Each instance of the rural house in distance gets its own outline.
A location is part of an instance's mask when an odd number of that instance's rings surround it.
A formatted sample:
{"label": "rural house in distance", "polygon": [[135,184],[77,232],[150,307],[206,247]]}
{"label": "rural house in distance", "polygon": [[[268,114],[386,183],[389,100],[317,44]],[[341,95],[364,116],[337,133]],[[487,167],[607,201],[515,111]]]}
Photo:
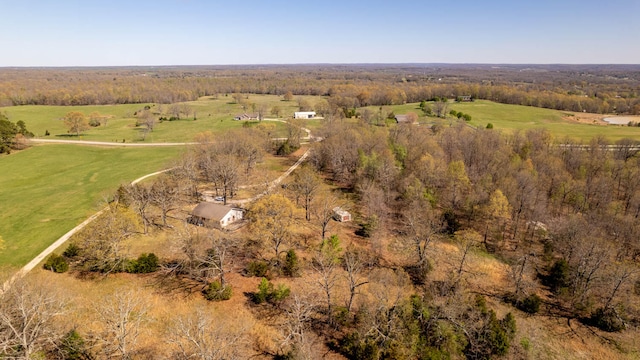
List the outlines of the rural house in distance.
{"label": "rural house in distance", "polygon": [[411,118],[411,116],[404,114],[398,114],[400,115],[395,115],[395,117],[396,123],[401,124],[414,124],[418,122],[413,118]]}
{"label": "rural house in distance", "polygon": [[189,223],[200,226],[214,227],[222,229],[234,223],[243,219],[244,211],[239,208],[232,208],[224,205],[207,202],[200,202],[193,210],[189,219]]}
{"label": "rural house in distance", "polygon": [[238,121],[243,120],[261,120],[260,117],[261,116],[257,113],[252,113],[250,114],[246,113],[242,113],[244,114],[239,114],[234,117],[234,120]]}
{"label": "rural house in distance", "polygon": [[315,117],[316,116],[316,112],[312,111],[307,111],[309,112],[294,112],[294,118],[297,119],[311,119]]}

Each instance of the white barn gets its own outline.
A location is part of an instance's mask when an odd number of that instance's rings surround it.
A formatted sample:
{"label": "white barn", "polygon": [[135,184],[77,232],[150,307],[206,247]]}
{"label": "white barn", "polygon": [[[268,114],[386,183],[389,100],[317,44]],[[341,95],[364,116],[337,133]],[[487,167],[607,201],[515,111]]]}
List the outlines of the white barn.
{"label": "white barn", "polygon": [[309,111],[305,112],[294,112],[294,118],[297,119],[310,119],[316,117],[316,112],[312,111]]}
{"label": "white barn", "polygon": [[209,226],[219,228],[224,228],[227,226],[243,219],[244,211],[239,208],[234,208],[219,204],[207,202],[202,202],[193,209],[189,222],[195,225],[204,226]]}

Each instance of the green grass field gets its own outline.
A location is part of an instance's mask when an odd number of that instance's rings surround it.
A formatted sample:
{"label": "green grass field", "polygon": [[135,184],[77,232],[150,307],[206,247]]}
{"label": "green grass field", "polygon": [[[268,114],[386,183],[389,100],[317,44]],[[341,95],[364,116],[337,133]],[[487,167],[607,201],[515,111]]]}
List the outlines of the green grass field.
{"label": "green grass field", "polygon": [[178,147],[128,148],[107,148],[67,145],[41,145],[7,156],[0,156],[0,190],[0,235],[4,240],[6,248],[0,254],[0,265],[19,266],[24,265],[62,235],[83,221],[97,210],[103,196],[113,193],[119,184],[128,182],[141,176],[161,169],[182,150]]}
{"label": "green grass field", "polygon": [[501,104],[488,101],[477,101],[464,103],[452,103],[448,108],[472,115],[471,125],[485,127],[489,122],[493,124],[495,129],[511,131],[518,129],[523,130],[534,128],[546,128],[553,134],[556,139],[561,140],[567,136],[576,139],[587,141],[598,135],[603,135],[611,141],[615,141],[625,137],[640,140],[640,128],[614,125],[606,125],[584,124],[566,120],[562,118],[568,113],[555,110],[524,106]]}
{"label": "green grass field", "polygon": [[[557,140],[563,140],[566,136],[579,140],[588,141],[598,135],[603,135],[612,142],[625,137],[640,140],[640,128],[623,126],[582,124],[563,119],[567,113],[562,111],[524,106],[503,104],[482,100],[472,102],[458,103],[450,102],[447,109],[447,113],[452,110],[460,111],[472,115],[471,125],[478,127],[486,127],[487,123],[492,123],[495,129],[510,132],[516,130],[524,130],[534,128],[547,128]],[[419,122],[424,123],[442,122],[446,125],[450,122],[440,120],[434,117],[424,117],[417,103],[407,104],[387,107],[396,114],[405,114],[409,112],[414,112],[420,116]],[[373,111],[377,111],[377,107],[368,107]]]}
{"label": "green grass field", "polygon": [[[123,105],[85,106],[29,106],[7,107],[2,109],[12,122],[24,121],[28,129],[38,137],[44,137],[45,132],[49,131],[51,139],[76,139],[97,141],[130,142],[142,142],[142,129],[135,127],[136,120],[133,114],[149,105],[154,112],[166,112],[170,105],[148,104],[127,104]],[[232,103],[233,99],[229,96],[220,95],[218,98],[204,97],[199,100],[185,103],[195,112],[196,121],[193,114],[188,118],[174,121],[166,121],[157,124],[154,130],[146,136],[145,142],[188,142],[193,140],[195,134],[207,131],[218,133],[231,129],[242,127],[243,122],[233,120],[234,116],[244,112],[241,105]],[[78,137],[69,135],[62,119],[70,111],[79,111],[87,115],[95,111],[103,115],[110,115],[106,125],[92,128]],[[273,95],[245,95],[245,101],[250,104],[264,105],[267,109],[266,117],[271,117],[270,110],[274,105],[280,107],[282,116],[292,116],[297,109],[297,101],[281,102],[281,97]],[[274,123],[276,127],[275,136],[283,136],[285,132],[285,126],[281,123]],[[319,97],[306,96],[312,105],[321,100]],[[249,108],[245,111],[251,113],[253,109]]]}

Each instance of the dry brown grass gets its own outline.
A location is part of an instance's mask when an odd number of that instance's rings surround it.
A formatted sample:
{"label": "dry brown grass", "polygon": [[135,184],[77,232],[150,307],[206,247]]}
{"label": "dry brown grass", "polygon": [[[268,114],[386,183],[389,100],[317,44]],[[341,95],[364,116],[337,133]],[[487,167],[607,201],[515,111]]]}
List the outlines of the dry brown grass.
{"label": "dry brown grass", "polygon": [[[37,269],[30,276],[64,290],[70,300],[69,313],[63,323],[66,328],[76,328],[84,335],[101,329],[94,309],[114,292],[132,288],[149,304],[148,321],[144,325],[145,330],[138,341],[139,358],[171,358],[172,345],[167,342],[168,330],[176,317],[194,312],[198,307],[214,314],[220,321],[231,326],[239,324],[251,324],[243,330],[248,341],[241,344],[243,355],[267,359],[269,354],[281,353],[286,347],[283,332],[286,319],[282,313],[263,305],[257,306],[251,302],[249,295],[257,290],[260,279],[242,275],[247,259],[239,258],[233,262],[226,280],[233,288],[233,297],[227,301],[215,303],[205,301],[197,290],[191,293],[160,286],[155,275],[116,274],[92,279],[82,279],[70,274],[56,274]],[[639,358],[638,330],[631,329],[618,334],[603,333],[587,327],[574,320],[568,322],[566,318],[552,317],[544,309],[539,315],[529,316],[502,302],[500,296],[511,288],[507,265],[492,255],[476,248],[468,256],[463,277],[464,289],[461,298],[471,298],[476,292],[486,295],[488,305],[502,317],[509,311],[517,318],[517,334],[508,358],[549,359],[596,359]],[[376,232],[373,238],[365,239],[353,234],[358,227],[356,222],[339,223],[332,221],[329,234],[338,234],[343,249],[355,247],[377,254],[384,269],[365,271],[362,275],[370,278],[370,283],[362,287],[355,301],[355,309],[364,304],[372,305],[383,302],[389,307],[397,297],[422,292],[393,271],[400,268],[411,258],[411,247],[387,231]],[[324,305],[324,295],[318,285],[318,274],[312,269],[311,262],[320,241],[320,230],[318,225],[301,220],[295,230],[297,242],[288,246],[295,248],[303,268],[302,277],[271,279],[274,284],[283,283],[290,287],[292,296],[302,296],[322,309]],[[175,229],[153,228],[149,235],[138,235],[128,240],[128,248],[131,258],[146,252],[153,252],[163,258],[175,256],[174,233],[182,223],[178,220],[170,220]],[[429,254],[434,269],[428,274],[428,281],[450,281],[463,255],[455,243],[442,240],[433,243]],[[333,293],[334,305],[344,306],[349,294],[345,271],[340,267],[335,271],[338,280]],[[331,353],[319,336],[310,333],[310,346],[315,354],[325,354],[330,358],[342,358],[337,354]],[[250,234],[246,227],[231,235],[246,239]]]}

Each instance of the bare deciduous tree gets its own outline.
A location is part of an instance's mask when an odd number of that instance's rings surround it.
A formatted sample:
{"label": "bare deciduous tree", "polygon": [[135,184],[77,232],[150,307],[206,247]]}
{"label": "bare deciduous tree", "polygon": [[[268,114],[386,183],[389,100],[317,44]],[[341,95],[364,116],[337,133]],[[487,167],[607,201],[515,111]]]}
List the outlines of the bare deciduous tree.
{"label": "bare deciduous tree", "polygon": [[153,182],[150,191],[151,203],[160,209],[163,226],[167,226],[167,217],[168,213],[176,209],[176,206],[179,199],[179,189],[176,180],[167,175],[162,175]]}
{"label": "bare deciduous tree", "polygon": [[310,222],[311,218],[311,204],[314,197],[322,182],[320,178],[314,170],[309,166],[304,166],[295,172],[293,182],[288,186],[295,194],[297,199],[302,196],[304,202],[303,206],[305,210],[305,219]]}
{"label": "bare deciduous tree", "polygon": [[340,200],[329,190],[325,190],[320,193],[314,200],[312,207],[315,214],[315,220],[321,228],[321,237],[324,241],[331,221],[333,219],[334,213],[333,208],[341,206]]}
{"label": "bare deciduous tree", "polygon": [[361,275],[364,269],[365,265],[361,258],[361,254],[355,250],[351,249],[345,252],[343,259],[344,267],[347,273],[346,276],[349,288],[349,297],[346,306],[348,312],[351,312],[355,296],[359,294],[358,289],[362,286],[368,283],[368,281],[363,279]]}
{"label": "bare deciduous tree", "polygon": [[211,230],[206,236],[210,246],[205,252],[203,256],[198,256],[196,257],[199,263],[198,267],[207,273],[205,281],[209,282],[209,277],[218,276],[221,286],[224,287],[226,283],[225,274],[229,272],[231,254],[237,245],[237,239],[232,237],[224,236],[226,237],[221,236],[219,232],[215,230]]}
{"label": "bare deciduous tree", "polygon": [[93,222],[82,231],[79,236],[79,244],[82,251],[80,260],[87,270],[108,273],[116,270],[120,270],[126,255],[124,240],[140,229],[134,213],[122,206],[114,202],[109,204],[105,211]]}
{"label": "bare deciduous tree", "polygon": [[25,279],[19,279],[10,286],[4,293],[0,292],[0,358],[15,359],[31,359],[37,352],[42,351],[44,347],[51,344],[59,337],[60,333],[56,327],[56,318],[64,314],[66,303],[53,288],[44,284],[34,284]]}
{"label": "bare deciduous tree", "polygon": [[309,329],[313,320],[313,316],[315,312],[315,306],[309,298],[304,298],[298,295],[294,295],[291,304],[286,310],[286,320],[284,326],[284,343],[291,346],[292,350],[291,352],[299,358],[306,359],[314,358],[311,347],[311,340],[309,334]]}
{"label": "bare deciduous tree", "polygon": [[137,213],[140,217],[142,222],[145,234],[147,234],[149,229],[150,221],[148,214],[149,204],[150,206],[152,198],[151,193],[151,186],[147,184],[138,183],[140,184],[133,184],[126,187],[127,193],[131,200],[131,204]]}
{"label": "bare deciduous tree", "polygon": [[252,320],[246,319],[238,320],[235,316],[231,318],[222,314],[212,314],[209,309],[198,309],[193,313],[178,317],[168,330],[167,338],[169,343],[175,346],[173,357],[177,359],[204,359],[208,360],[227,359],[235,359],[242,357],[241,343],[246,340],[246,334],[253,324]]}
{"label": "bare deciduous tree", "polygon": [[339,279],[337,271],[339,263],[338,254],[339,256],[340,247],[338,238],[334,234],[331,238],[323,240],[321,248],[317,252],[313,259],[312,266],[318,277],[317,281],[325,295],[326,301],[326,307],[327,323],[332,324],[333,322],[333,299],[332,301],[333,290]]}
{"label": "bare deciduous tree", "polygon": [[304,131],[302,128],[303,122],[299,119],[290,119],[286,121],[287,137],[288,141],[291,146],[299,147]]}
{"label": "bare deciduous tree", "polygon": [[431,206],[428,202],[424,200],[414,202],[406,208],[403,216],[406,235],[412,246],[416,259],[417,267],[424,268],[428,266],[428,252],[431,244],[437,234],[442,228],[442,223],[437,212]]}
{"label": "bare deciduous tree", "polygon": [[138,293],[132,290],[125,291],[121,290],[106,298],[102,304],[96,309],[102,329],[100,336],[102,343],[102,349],[105,355],[110,358],[131,359],[135,351],[136,342],[138,337],[142,331],[141,325],[147,318],[148,305],[144,298]]}
{"label": "bare deciduous tree", "polygon": [[216,184],[216,188],[222,189],[222,195],[224,198],[224,202],[226,205],[227,198],[234,196],[239,178],[239,173],[240,163],[235,155],[231,154],[211,154],[205,161],[205,166],[208,178]]}
{"label": "bare deciduous tree", "polygon": [[297,210],[292,202],[284,196],[276,194],[266,196],[255,202],[250,210],[249,215],[251,222],[251,229],[258,238],[268,243],[274,252],[274,261],[279,262],[280,248],[282,244],[290,240],[293,227],[296,220],[296,214]]}

